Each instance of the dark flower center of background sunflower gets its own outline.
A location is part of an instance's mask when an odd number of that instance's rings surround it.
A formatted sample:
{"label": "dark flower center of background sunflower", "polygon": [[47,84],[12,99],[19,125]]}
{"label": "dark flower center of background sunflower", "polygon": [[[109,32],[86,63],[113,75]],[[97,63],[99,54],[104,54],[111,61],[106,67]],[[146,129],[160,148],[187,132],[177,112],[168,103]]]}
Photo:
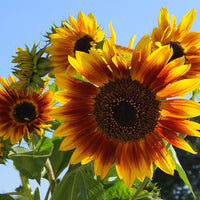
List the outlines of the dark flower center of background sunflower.
{"label": "dark flower center of background sunflower", "polygon": [[13,115],[16,121],[20,123],[29,123],[33,121],[34,119],[35,121],[36,115],[36,110],[35,106],[31,103],[25,101],[23,102],[22,102],[16,105],[16,107],[14,109]]}
{"label": "dark flower center of background sunflower", "polygon": [[180,42],[174,41],[176,42],[171,42],[169,43],[171,48],[173,48],[173,54],[170,60],[169,61],[169,62],[177,58],[181,57],[185,55],[184,50],[180,44]]}
{"label": "dark flower center of background sunflower", "polygon": [[74,48],[74,53],[75,55],[75,51],[82,51],[88,53],[89,53],[90,48],[92,47],[91,42],[94,40],[88,35],[86,35],[76,41]]}
{"label": "dark flower center of background sunflower", "polygon": [[135,80],[133,81],[129,78],[123,78],[121,79],[117,79],[113,82],[111,81],[101,87],[99,92],[95,98],[94,110],[93,114],[98,125],[98,129],[104,133],[109,137],[125,142],[134,140],[138,140],[145,137],[145,135],[150,134],[154,129],[158,122],[160,115],[160,102],[156,98],[155,94],[152,93],[150,88],[146,86]]}

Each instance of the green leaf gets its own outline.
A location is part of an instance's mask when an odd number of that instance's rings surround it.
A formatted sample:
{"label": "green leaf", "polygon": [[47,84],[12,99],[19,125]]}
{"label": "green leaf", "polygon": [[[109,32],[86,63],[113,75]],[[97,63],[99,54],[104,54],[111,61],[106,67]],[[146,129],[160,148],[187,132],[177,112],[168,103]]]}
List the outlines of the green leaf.
{"label": "green leaf", "polygon": [[64,138],[54,137],[53,136],[52,140],[54,147],[51,156],[49,158],[51,162],[55,177],[57,178],[64,169],[68,166],[69,162],[70,159],[73,152],[73,150],[67,151],[59,151],[59,148],[61,143],[63,139]]}
{"label": "green leaf", "polygon": [[62,90],[62,89],[58,87],[56,83],[53,82],[53,83],[49,85],[49,89],[54,92],[61,90]]}
{"label": "green leaf", "polygon": [[64,176],[62,180],[56,188],[52,196],[51,200],[56,200],[60,199],[65,200],[103,200],[105,199],[105,195],[103,187],[103,185],[92,177],[85,173],[85,169],[84,171],[85,166],[81,166],[81,167],[75,169],[69,172]]}
{"label": "green leaf", "polygon": [[43,168],[47,158],[51,155],[53,147],[53,144],[49,138],[42,138],[38,143],[35,151],[29,150],[25,148],[21,147],[17,147],[13,148],[13,152],[10,153],[9,158],[13,160],[13,163],[16,169],[23,175],[27,177],[32,179],[36,179],[39,184],[40,182],[41,174],[42,168]]}
{"label": "green leaf", "polygon": [[40,195],[38,187],[35,189],[34,196],[34,200],[40,200]]}
{"label": "green leaf", "polygon": [[126,200],[131,198],[135,192],[137,190],[134,188],[128,188],[122,180],[120,180],[116,182],[109,187],[108,188],[106,191],[106,200],[113,200],[111,199],[118,200]]}
{"label": "green leaf", "polygon": [[10,196],[5,194],[4,194],[0,194],[0,200],[13,200],[15,199]]}
{"label": "green leaf", "polygon": [[194,193],[190,183],[186,174],[179,161],[175,151],[173,147],[171,145],[169,149],[170,150],[168,150],[173,159],[175,163],[176,169],[177,170],[180,177],[189,188],[194,198],[195,200],[196,198],[196,197]]}

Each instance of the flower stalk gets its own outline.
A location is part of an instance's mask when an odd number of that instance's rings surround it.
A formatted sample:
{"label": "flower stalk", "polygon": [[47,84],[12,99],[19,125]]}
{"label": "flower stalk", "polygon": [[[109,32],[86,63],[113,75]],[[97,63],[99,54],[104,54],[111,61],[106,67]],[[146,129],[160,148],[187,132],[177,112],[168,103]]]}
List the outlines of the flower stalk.
{"label": "flower stalk", "polygon": [[141,183],[137,190],[134,194],[130,199],[131,200],[136,200],[139,194],[150,180],[148,177],[145,177],[144,181]]}
{"label": "flower stalk", "polygon": [[33,193],[29,184],[28,179],[28,178],[21,174],[20,173],[20,177],[23,187],[23,195],[26,199],[27,200],[33,200],[34,198]]}

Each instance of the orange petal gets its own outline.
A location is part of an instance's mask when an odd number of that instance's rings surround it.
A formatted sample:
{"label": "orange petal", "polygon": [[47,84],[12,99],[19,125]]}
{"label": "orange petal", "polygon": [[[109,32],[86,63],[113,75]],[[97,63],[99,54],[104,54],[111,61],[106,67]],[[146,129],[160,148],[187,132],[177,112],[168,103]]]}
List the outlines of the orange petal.
{"label": "orange petal", "polygon": [[168,85],[163,89],[157,93],[157,99],[164,99],[172,97],[181,96],[189,93],[198,87],[200,83],[200,79],[185,79],[169,84],[171,85]]}
{"label": "orange petal", "polygon": [[138,73],[140,70],[142,64],[150,54],[151,52],[151,41],[150,36],[151,35],[147,34],[145,36],[141,38],[139,42],[137,44],[132,55],[131,66],[132,66],[131,75],[133,80],[137,78],[138,77]]}
{"label": "orange petal", "polygon": [[200,104],[194,101],[185,99],[171,99],[173,100],[162,101],[160,106],[161,110],[161,115],[165,116],[181,118],[190,118],[195,117],[200,115]]}
{"label": "orange petal", "polygon": [[123,143],[119,143],[117,148],[116,161],[116,169],[119,176],[120,177],[124,180],[125,184],[129,187],[132,185],[136,178],[136,175],[133,173],[131,173],[131,169],[132,170],[129,165],[129,163],[127,159],[127,146],[128,144]]}
{"label": "orange petal", "polygon": [[111,72],[107,66],[107,65],[103,59],[98,53],[91,51],[90,50],[90,54],[78,51],[76,53],[76,59],[73,58],[69,56],[68,60],[69,60],[70,63],[76,70],[77,71],[85,77],[91,82],[99,86],[101,86],[109,81],[113,79],[112,73]]}
{"label": "orange petal", "polygon": [[169,117],[162,117],[162,118],[159,123],[168,128],[178,133],[179,133],[192,136],[200,137],[200,132],[196,130],[200,130],[200,124],[193,121],[188,120],[180,119]]}
{"label": "orange petal", "polygon": [[172,49],[168,46],[170,45],[166,45],[159,48],[153,52],[151,54],[147,59],[142,65],[138,73],[138,79],[141,83],[142,82],[147,85],[153,81],[161,71],[164,67],[172,55],[173,53]]}
{"label": "orange petal", "polygon": [[152,160],[153,160],[156,165],[162,170],[166,173],[173,175],[174,173],[175,165],[163,142],[161,138],[157,135],[153,133],[151,133],[151,134],[145,137],[144,141],[144,145],[143,145],[145,149],[144,152],[146,152],[147,156],[148,157]]}
{"label": "orange petal", "polygon": [[194,154],[196,154],[196,153],[186,141],[182,138],[178,136],[177,135],[174,131],[163,127],[158,127],[157,126],[156,131],[158,134],[158,135],[171,144],[179,148]]}
{"label": "orange petal", "polygon": [[95,156],[94,169],[96,175],[100,175],[101,179],[104,179],[107,174],[108,173],[113,162],[116,151],[116,146],[117,146],[115,142],[110,141],[107,139],[102,137],[101,144],[99,144],[99,147],[97,151],[97,155]]}

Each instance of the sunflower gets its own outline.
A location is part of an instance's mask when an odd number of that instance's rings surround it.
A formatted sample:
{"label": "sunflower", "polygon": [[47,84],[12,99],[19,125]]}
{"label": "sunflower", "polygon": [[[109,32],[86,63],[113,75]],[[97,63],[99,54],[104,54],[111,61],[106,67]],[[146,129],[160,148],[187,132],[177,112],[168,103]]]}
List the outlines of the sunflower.
{"label": "sunflower", "polygon": [[196,13],[195,9],[190,10],[182,19],[178,25],[176,25],[176,18],[172,15],[170,24],[170,16],[167,9],[163,7],[162,7],[160,11],[158,23],[158,28],[154,28],[152,32],[152,49],[153,51],[161,46],[169,44],[174,51],[173,55],[169,61],[173,60],[182,56],[186,57],[185,58],[185,63],[187,64],[191,64],[191,68],[190,69],[184,76],[188,78],[192,78],[200,75],[200,31],[189,31],[192,25],[195,18]]}
{"label": "sunflower", "polygon": [[52,61],[51,65],[56,66],[53,71],[54,74],[61,73],[73,74],[75,71],[70,65],[68,61],[68,55],[75,57],[76,51],[80,51],[87,52],[91,49],[95,49],[96,44],[100,42],[104,39],[104,33],[101,29],[97,24],[96,20],[93,14],[91,12],[87,17],[80,11],[77,18],[77,22],[72,16],[69,16],[69,22],[66,21],[62,22],[62,27],[58,28],[54,28],[56,33],[50,35],[50,40],[52,44],[46,50],[47,53],[52,55],[48,58]]}
{"label": "sunflower", "polygon": [[50,113],[54,108],[50,108],[54,102],[51,91],[47,91],[43,93],[44,89],[41,89],[41,94],[36,92],[31,89],[28,95],[27,89],[22,90],[14,89],[9,89],[10,85],[11,84],[16,82],[13,76],[9,75],[9,82],[4,78],[0,76],[0,82],[2,86],[0,89],[0,137],[3,137],[3,140],[10,138],[11,143],[14,144],[21,140],[26,133],[27,138],[30,139],[30,135],[35,131],[40,135],[42,134],[42,128],[46,128],[50,126],[42,123],[52,120]]}
{"label": "sunflower", "polygon": [[[75,149],[71,158],[70,163],[75,164],[82,161],[83,164],[94,159],[94,169],[96,174],[101,176],[102,180],[105,177],[114,161],[115,163],[118,175],[122,178],[127,186],[131,186],[136,178],[143,180],[146,176],[152,179],[153,171],[153,163],[155,163],[160,169],[169,174],[174,174],[175,165],[163,142],[162,138],[175,146],[190,152],[195,153],[190,146],[182,137],[178,136],[177,132],[183,134],[195,136],[200,136],[198,129],[200,129],[200,125],[186,119],[199,115],[200,109],[200,105],[192,100],[180,99],[174,97],[186,94],[196,88],[200,82],[198,79],[185,79],[175,82],[174,80],[187,73],[189,66],[184,64],[184,58],[182,57],[168,63],[174,51],[169,46],[163,46],[151,54],[150,36],[146,35],[139,42],[134,50],[130,70],[123,58],[112,52],[116,52],[115,46],[111,44],[108,40],[105,40],[103,48],[104,54],[104,59],[96,52],[92,51],[88,54],[81,52],[76,52],[76,59],[69,56],[69,60],[72,66],[90,82],[83,81],[72,77],[66,78],[65,74],[56,75],[56,83],[65,90],[57,92],[56,99],[64,105],[54,110],[52,114],[56,118],[65,122],[54,132],[54,136],[65,137],[59,149],[63,151]],[[175,98],[168,100],[166,99],[171,97]]]}

